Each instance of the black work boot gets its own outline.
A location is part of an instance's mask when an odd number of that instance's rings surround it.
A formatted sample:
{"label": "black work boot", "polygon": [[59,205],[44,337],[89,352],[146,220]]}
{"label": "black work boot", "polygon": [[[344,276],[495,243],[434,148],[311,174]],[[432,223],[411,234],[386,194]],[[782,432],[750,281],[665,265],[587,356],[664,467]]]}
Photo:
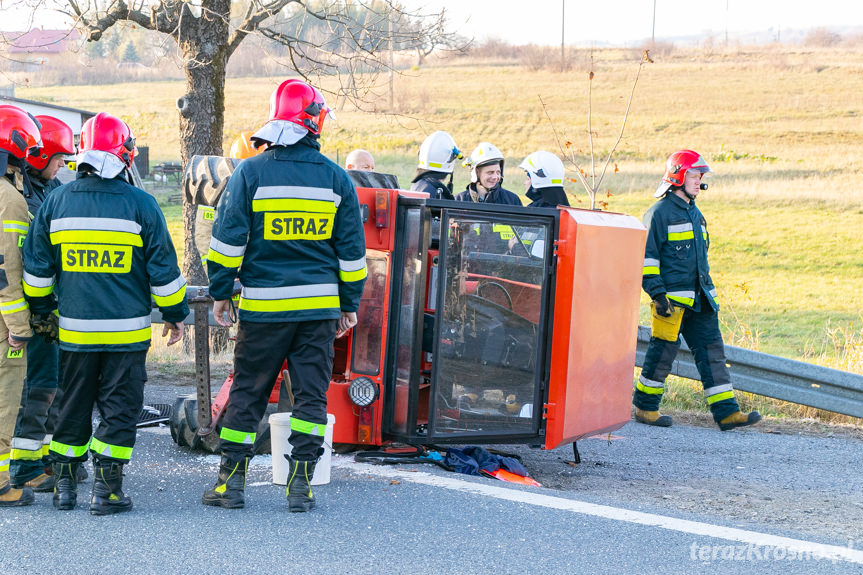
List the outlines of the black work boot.
{"label": "black work boot", "polygon": [[212,506],[218,506],[231,509],[244,508],[244,493],[246,474],[249,461],[248,456],[240,461],[233,461],[223,454],[216,484],[212,489],[205,491],[202,497],[202,504]]}
{"label": "black work boot", "polygon": [[79,462],[69,463],[58,463],[54,462],[52,466],[55,481],[54,486],[53,505],[58,510],[71,510],[75,508],[77,501],[77,478],[78,470],[81,465]]}
{"label": "black work boot", "polygon": [[306,461],[293,459],[288,455],[285,456],[289,463],[289,468],[287,486],[286,491],[290,512],[305,512],[309,511],[315,507],[315,500],[312,492],[310,483],[314,472],[317,460]]}
{"label": "black work boot", "polygon": [[98,459],[94,457],[94,479],[90,507],[90,514],[100,516],[131,511],[133,507],[132,500],[122,492],[123,465],[116,461],[107,459]]}

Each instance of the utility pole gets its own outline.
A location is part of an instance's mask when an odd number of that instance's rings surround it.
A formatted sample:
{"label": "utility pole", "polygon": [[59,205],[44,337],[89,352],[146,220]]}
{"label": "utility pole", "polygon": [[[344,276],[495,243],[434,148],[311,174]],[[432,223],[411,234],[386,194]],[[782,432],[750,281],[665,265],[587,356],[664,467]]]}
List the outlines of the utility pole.
{"label": "utility pole", "polygon": [[388,76],[389,82],[389,94],[388,109],[391,114],[394,110],[394,74],[393,70],[394,66],[394,57],[393,53],[394,49],[393,34],[392,9],[390,7],[387,20],[389,41],[389,72]]}
{"label": "utility pole", "polygon": [[728,18],[729,6],[729,0],[726,0],[726,12],[725,33],[725,43],[726,49],[728,46],[728,24],[729,16]]}
{"label": "utility pole", "polygon": [[565,49],[564,45],[565,37],[565,0],[562,0],[561,26],[561,71],[565,71]]}
{"label": "utility pole", "polygon": [[651,37],[651,46],[652,48],[655,44],[655,32],[656,10],[656,0],[654,0],[653,5],[653,19]]}

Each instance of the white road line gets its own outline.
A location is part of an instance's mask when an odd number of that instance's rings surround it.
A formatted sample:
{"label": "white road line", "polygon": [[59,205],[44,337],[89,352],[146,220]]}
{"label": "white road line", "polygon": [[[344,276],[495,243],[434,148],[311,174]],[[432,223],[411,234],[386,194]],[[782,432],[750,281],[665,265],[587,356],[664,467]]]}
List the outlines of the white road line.
{"label": "white road line", "polygon": [[764,547],[784,548],[788,551],[834,561],[841,560],[863,565],[863,551],[851,548],[824,544],[740,529],[687,520],[574,500],[524,490],[502,487],[497,483],[475,483],[452,477],[436,475],[425,472],[407,472],[395,468],[354,462],[350,457],[333,456],[332,466],[354,472],[476,494],[521,503],[630,523],[662,528],[678,532],[739,542]]}

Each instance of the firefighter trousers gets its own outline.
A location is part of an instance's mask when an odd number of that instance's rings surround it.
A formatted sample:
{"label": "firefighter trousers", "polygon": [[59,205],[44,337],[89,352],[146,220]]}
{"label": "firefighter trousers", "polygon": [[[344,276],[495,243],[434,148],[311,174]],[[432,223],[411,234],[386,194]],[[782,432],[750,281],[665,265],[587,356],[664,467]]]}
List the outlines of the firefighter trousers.
{"label": "firefighter trousers", "polygon": [[8,332],[4,326],[0,326],[0,371],[0,489],[9,483],[10,447],[15,425],[15,419],[19,409],[22,390],[26,373],[26,348],[14,353],[7,342]]}
{"label": "firefighter trousers", "polygon": [[319,320],[317,321],[271,323],[240,321],[238,329],[235,350],[233,382],[221,424],[220,441],[222,454],[234,462],[253,455],[257,429],[266,409],[269,397],[284,360],[287,359],[294,400],[289,441],[292,446],[292,458],[300,460],[316,460],[321,454],[327,419],[327,391],[332,374],[334,351],[333,347],[338,320]]}
{"label": "firefighter trousers", "polygon": [[638,379],[632,402],[637,408],[648,411],[658,411],[665,383],[680,346],[680,335],[682,335],[691,351],[704,388],[704,394],[716,422],[739,410],[732,386],[724,352],[724,347],[718,321],[718,314],[706,300],[701,300],[700,311],[686,309],[681,322],[680,333],[676,341],[666,341],[652,336],[647,349],[641,374]]}
{"label": "firefighter trousers", "polygon": [[59,346],[55,343],[50,343],[41,337],[35,335],[27,345],[27,374],[11,448],[10,474],[14,483],[22,484],[42,474],[47,463],[47,453],[57,416],[59,367]]}
{"label": "firefighter trousers", "polygon": [[[136,428],[143,404],[143,389],[147,378],[145,365],[147,351],[130,352],[77,352],[61,351],[60,361],[62,396],[60,400],[58,420],[50,447],[50,454],[53,461],[63,463],[86,461],[88,449],[103,460],[108,459],[124,464],[128,462],[131,457],[136,437]],[[100,419],[96,432],[92,432],[92,412],[95,405]]]}

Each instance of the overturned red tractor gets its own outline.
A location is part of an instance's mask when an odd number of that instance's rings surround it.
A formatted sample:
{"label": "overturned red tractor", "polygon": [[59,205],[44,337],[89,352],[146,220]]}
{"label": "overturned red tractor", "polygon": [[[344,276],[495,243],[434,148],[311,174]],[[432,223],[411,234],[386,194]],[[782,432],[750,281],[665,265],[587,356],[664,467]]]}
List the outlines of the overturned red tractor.
{"label": "overturned red tractor", "polygon": [[[335,342],[335,358],[328,396],[328,411],[335,415],[334,443],[379,446],[394,442],[416,445],[459,443],[523,443],[550,449],[595,434],[612,431],[629,422],[645,230],[637,219],[625,215],[569,208],[539,209],[433,200],[422,194],[397,189],[394,179],[385,175],[353,173],[365,224],[368,275],[355,329]],[[233,380],[230,375],[211,404],[206,337],[197,337],[198,395],[178,399],[171,422],[172,435],[179,445],[217,450],[219,421]],[[221,191],[232,165],[195,157],[189,172],[208,160],[209,188]],[[290,385],[279,376],[270,398],[275,410],[290,411]],[[206,294],[190,294],[200,332],[206,334]],[[215,204],[215,194],[197,193],[186,186],[190,202]],[[261,429],[258,451],[268,450],[268,433]]]}

